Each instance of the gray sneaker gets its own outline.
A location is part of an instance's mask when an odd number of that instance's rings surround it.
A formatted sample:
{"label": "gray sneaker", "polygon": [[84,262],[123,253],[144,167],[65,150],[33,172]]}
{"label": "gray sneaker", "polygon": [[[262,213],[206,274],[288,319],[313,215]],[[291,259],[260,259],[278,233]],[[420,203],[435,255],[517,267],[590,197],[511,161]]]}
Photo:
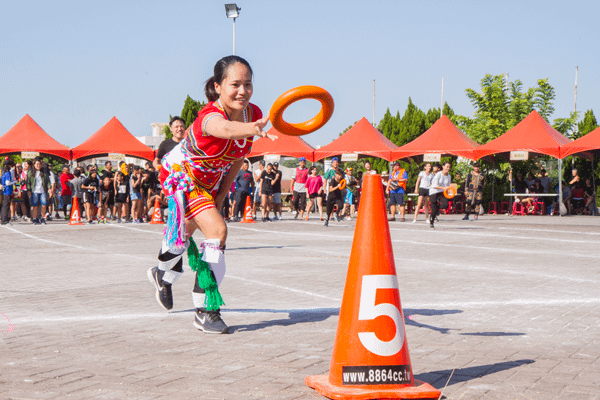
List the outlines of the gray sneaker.
{"label": "gray sneaker", "polygon": [[159,270],[158,267],[154,267],[147,270],[147,275],[150,282],[155,286],[156,290],[156,300],[164,309],[169,310],[173,308],[173,299],[172,295],[171,284],[163,283],[162,278],[164,272]]}
{"label": "gray sneaker", "polygon": [[228,333],[228,328],[221,318],[220,314],[220,310],[212,311],[208,311],[204,309],[197,309],[195,313],[194,325],[197,329],[201,330],[206,333],[221,334]]}

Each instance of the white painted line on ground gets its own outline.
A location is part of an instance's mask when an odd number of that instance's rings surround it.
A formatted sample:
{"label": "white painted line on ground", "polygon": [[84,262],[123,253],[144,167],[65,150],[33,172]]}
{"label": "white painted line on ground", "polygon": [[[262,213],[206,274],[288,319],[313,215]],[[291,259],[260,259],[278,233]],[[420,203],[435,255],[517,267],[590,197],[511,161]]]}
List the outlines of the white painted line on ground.
{"label": "white painted line on ground", "polygon": [[[446,247],[461,248],[483,250],[506,253],[514,253],[531,255],[535,254],[546,255],[550,254],[563,256],[585,258],[592,258],[596,259],[600,256],[596,254],[584,253],[580,251],[568,251],[570,252],[543,250],[505,248],[482,246],[477,246],[457,244],[449,244],[436,242],[434,246],[441,247]],[[336,234],[323,234],[311,232],[293,232],[270,230],[264,230],[246,227],[236,226],[231,227],[236,229],[252,231],[262,233],[268,233],[284,235],[323,237],[329,238],[335,240],[344,239],[353,240],[353,236],[347,236]],[[393,239],[391,242],[427,246],[432,246],[433,242],[427,242],[411,240]]]}
{"label": "white painted line on ground", "polygon": [[[516,305],[521,306],[563,306],[600,304],[600,298],[577,299],[551,299],[547,300],[533,299],[517,299],[505,301],[483,301],[461,302],[431,302],[427,303],[411,302],[404,302],[402,308],[406,310],[419,309],[464,309],[496,307],[502,306],[511,307]],[[23,317],[10,320],[12,325],[25,324],[64,323],[74,323],[96,321],[125,320],[155,318],[171,318],[175,316],[188,318],[194,310],[184,310],[175,312],[114,314],[102,315],[40,317]],[[233,314],[241,314],[254,313],[259,314],[282,313],[311,313],[336,312],[340,307],[334,307],[297,308],[285,309],[223,309],[222,313]]]}
{"label": "white painted line on ground", "polygon": [[510,230],[530,232],[543,232],[556,234],[557,233],[562,233],[578,235],[589,235],[600,236],[600,232],[584,232],[576,231],[556,230],[552,229],[552,230],[543,229],[527,228],[516,228],[502,227],[498,227],[498,229],[503,230]]}

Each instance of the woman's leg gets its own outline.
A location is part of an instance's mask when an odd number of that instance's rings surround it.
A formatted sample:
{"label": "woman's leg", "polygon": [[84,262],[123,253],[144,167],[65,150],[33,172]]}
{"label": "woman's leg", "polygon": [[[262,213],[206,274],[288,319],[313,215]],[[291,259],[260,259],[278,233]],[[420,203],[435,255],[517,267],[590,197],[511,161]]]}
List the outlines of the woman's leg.
{"label": "woman's leg", "polygon": [[420,196],[419,194],[415,211],[414,220],[415,221],[416,221],[419,213],[419,211],[423,202],[423,196]]}
{"label": "woman's leg", "polygon": [[308,203],[307,201],[306,214],[306,220],[310,219],[309,218],[310,212],[313,206],[314,200],[315,199],[309,198]]}
{"label": "woman's leg", "polygon": [[261,194],[261,212],[263,220],[267,219],[266,218],[266,209],[267,199],[267,195],[263,194]]}
{"label": "woman's leg", "polygon": [[316,199],[317,199],[317,205],[319,212],[320,216],[320,220],[323,220],[323,209],[322,198],[319,194]]}
{"label": "woman's leg", "polygon": [[438,206],[437,199],[438,195],[437,193],[429,196],[429,200],[431,205],[431,212],[429,217],[430,219],[430,225],[433,226],[438,210]]}

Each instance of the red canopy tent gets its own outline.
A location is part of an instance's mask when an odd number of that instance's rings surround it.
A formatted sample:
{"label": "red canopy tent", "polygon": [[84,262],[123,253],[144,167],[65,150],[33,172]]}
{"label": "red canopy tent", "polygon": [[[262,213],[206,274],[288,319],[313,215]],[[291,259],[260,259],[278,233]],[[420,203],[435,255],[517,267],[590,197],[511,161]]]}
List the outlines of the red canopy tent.
{"label": "red canopy tent", "polygon": [[534,110],[524,119],[514,127],[499,137],[475,149],[475,155],[477,159],[484,157],[491,154],[499,154],[508,159],[506,153],[513,151],[527,151],[534,154],[544,154],[559,158],[560,154],[560,146],[570,143],[570,139],[560,133],[541,117],[538,112]]}
{"label": "red canopy tent", "polygon": [[480,145],[470,138],[455,126],[445,114],[429,128],[429,129],[414,140],[392,151],[392,159],[408,158],[425,154],[440,154],[443,156],[453,155],[475,160],[474,149]]}
{"label": "red canopy tent", "polygon": [[561,159],[570,155],[581,153],[585,153],[592,154],[596,156],[600,155],[600,127],[593,131],[569,143],[560,146],[560,157]]}
{"label": "red canopy tent", "polygon": [[315,161],[336,155],[352,153],[381,158],[387,161],[392,161],[391,151],[398,147],[370,124],[367,119],[363,117],[350,129],[341,136],[322,148],[315,150]]}
{"label": "red canopy tent", "polygon": [[277,136],[278,138],[274,140],[267,138],[260,138],[254,141],[251,152],[247,157],[250,158],[273,154],[274,155],[281,155],[300,158],[301,157],[305,157],[307,161],[315,162],[314,148],[304,141],[301,137],[285,135],[273,128],[268,130],[268,134]]}
{"label": "red canopy tent", "polygon": [[154,150],[142,143],[131,134],[121,123],[115,116],[113,118],[83,143],[72,149],[73,159],[86,159],[96,157],[104,156],[110,153],[118,153],[150,160],[154,160]]}
{"label": "red canopy tent", "polygon": [[71,150],[67,147],[61,144],[51,137],[27,114],[14,126],[6,133],[0,137],[0,154],[9,154],[20,153],[24,151],[33,152],[37,152],[54,156],[67,160],[71,160]]}

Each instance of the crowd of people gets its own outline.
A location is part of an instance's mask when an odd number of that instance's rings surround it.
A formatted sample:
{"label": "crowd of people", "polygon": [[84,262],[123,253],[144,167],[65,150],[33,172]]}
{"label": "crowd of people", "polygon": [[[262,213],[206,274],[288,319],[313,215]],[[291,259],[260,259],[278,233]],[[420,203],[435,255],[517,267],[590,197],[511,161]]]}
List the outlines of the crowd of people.
{"label": "crowd of people", "polygon": [[[154,162],[146,162],[145,168],[120,162],[116,172],[109,160],[100,172],[95,164],[77,166],[72,171],[69,165],[64,165],[60,173],[54,173],[40,157],[17,164],[8,158],[3,162],[1,223],[6,224],[19,219],[41,225],[54,218],[69,219],[74,196],[78,201],[80,215],[88,223],[135,223],[150,222],[157,198],[163,213],[168,205],[158,179],[157,165],[162,153],[167,154],[183,137],[185,126],[183,120],[175,116],[170,125],[174,135],[163,143]],[[301,158],[293,173],[286,200],[282,197],[283,175],[278,162],[267,163],[262,159],[253,172],[248,159],[244,161],[232,184],[221,213],[227,222],[238,222],[243,219],[248,198],[254,219],[266,222],[283,219],[283,202],[287,200],[295,219],[308,220],[314,211],[327,227],[331,220],[350,220],[357,214],[363,175],[376,173],[368,160],[364,164],[364,171],[354,172],[352,167],[343,169],[335,156],[331,161],[331,168],[321,174],[316,166],[307,167],[305,158]],[[448,204],[443,192],[451,186],[450,163],[440,164],[427,163],[418,175],[414,190],[414,214],[412,222],[416,223],[420,212],[425,212],[425,220],[433,227],[439,210],[447,208]],[[535,196],[552,190],[546,171],[542,169],[536,178],[531,172],[525,180],[520,172],[512,182],[514,192],[523,195],[515,197],[515,202],[521,202],[528,212],[534,212],[534,202],[544,202],[544,212],[554,206],[555,198]],[[583,181],[574,168],[571,181],[563,183],[563,201],[568,214],[595,214],[595,193],[590,178]],[[397,162],[392,164],[392,173],[382,172],[382,179],[392,221],[399,215],[402,222],[406,220],[406,204],[409,194],[407,189],[408,173]],[[480,211],[486,177],[480,172],[480,165],[476,162],[463,183],[459,175],[455,176],[460,199],[465,205],[465,221],[471,213],[477,219]]]}
{"label": "crowd of people", "polygon": [[120,162],[118,171],[114,171],[112,163],[107,160],[102,171],[94,164],[76,166],[73,170],[66,163],[58,174],[54,173],[40,156],[32,160],[27,160],[22,163],[16,163],[8,158],[3,162],[2,185],[3,194],[0,220],[3,225],[17,220],[30,221],[35,225],[46,224],[47,220],[63,218],[69,220],[74,199],[77,199],[79,216],[84,217],[87,223],[105,223],[112,221],[123,223],[130,222],[137,223],[148,221],[157,198],[164,209],[167,205],[157,178],[153,163],[147,162],[143,170],[140,166],[130,165]]}

